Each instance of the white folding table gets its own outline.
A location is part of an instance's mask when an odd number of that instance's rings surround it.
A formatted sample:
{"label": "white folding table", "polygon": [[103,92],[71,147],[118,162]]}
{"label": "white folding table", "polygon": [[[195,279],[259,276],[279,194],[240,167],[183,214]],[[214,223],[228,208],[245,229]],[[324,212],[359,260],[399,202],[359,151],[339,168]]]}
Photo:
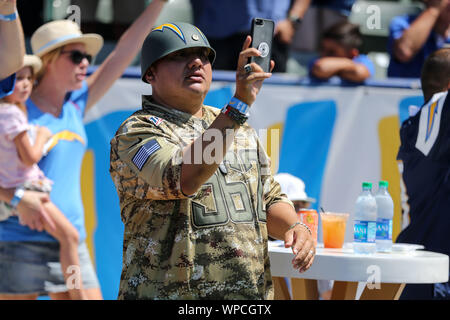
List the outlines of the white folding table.
{"label": "white folding table", "polygon": [[[402,244],[394,244],[394,251],[390,253],[377,253],[370,255],[355,254],[350,244],[345,244],[343,249],[326,249],[318,243],[314,262],[310,269],[303,273],[299,273],[292,265],[293,254],[291,248],[285,248],[282,241],[269,242],[269,253],[271,265],[271,269],[275,290],[275,299],[317,299],[317,280],[334,280],[332,299],[355,299],[359,281],[366,283],[364,290],[359,299],[398,299],[405,285],[411,283],[442,283],[448,281],[449,273],[449,257],[443,254],[420,250],[421,246]],[[292,298],[289,292],[284,278],[291,279]]]}

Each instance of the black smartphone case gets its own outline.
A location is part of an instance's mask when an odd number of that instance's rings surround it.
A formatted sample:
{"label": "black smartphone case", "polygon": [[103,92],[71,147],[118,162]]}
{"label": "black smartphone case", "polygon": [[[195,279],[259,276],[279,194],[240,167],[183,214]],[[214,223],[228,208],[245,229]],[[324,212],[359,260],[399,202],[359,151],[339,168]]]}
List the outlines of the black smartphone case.
{"label": "black smartphone case", "polygon": [[270,72],[270,63],[272,52],[272,44],[274,29],[274,22],[273,20],[258,18],[254,18],[252,21],[252,27],[251,31],[252,41],[251,47],[256,48],[263,54],[258,57],[249,57],[249,63],[254,62],[261,66],[265,72]]}

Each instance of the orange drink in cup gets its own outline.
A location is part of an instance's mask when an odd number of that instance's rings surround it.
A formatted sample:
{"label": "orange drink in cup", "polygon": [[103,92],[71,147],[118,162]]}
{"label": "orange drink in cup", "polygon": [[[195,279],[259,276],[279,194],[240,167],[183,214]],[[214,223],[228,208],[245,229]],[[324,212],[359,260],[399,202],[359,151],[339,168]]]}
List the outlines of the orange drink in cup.
{"label": "orange drink in cup", "polygon": [[322,229],[324,248],[342,248],[344,243],[346,227],[346,223],[349,216],[349,214],[347,213],[322,212],[320,213],[322,224]]}

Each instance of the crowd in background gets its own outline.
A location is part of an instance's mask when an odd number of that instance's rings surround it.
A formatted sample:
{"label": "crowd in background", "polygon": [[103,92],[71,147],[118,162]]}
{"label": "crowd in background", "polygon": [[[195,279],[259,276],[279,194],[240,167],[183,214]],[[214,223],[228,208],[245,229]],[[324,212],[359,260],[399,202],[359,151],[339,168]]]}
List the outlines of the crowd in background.
{"label": "crowd in background", "polygon": [[[269,18],[276,21],[273,57],[276,63],[274,72],[286,72],[303,76],[318,74],[320,72],[311,72],[313,67],[312,61],[323,55],[331,54],[323,40],[338,24],[344,32],[358,38],[351,49],[357,49],[358,54],[346,52],[345,57],[365,66],[366,70],[351,77],[355,83],[361,79],[393,77],[412,78],[420,78],[420,68],[426,56],[435,50],[449,44],[447,33],[449,17],[448,1],[442,0],[364,1],[349,0],[341,1],[305,0],[259,1],[240,1],[234,0],[216,3],[212,1],[196,0],[174,0],[165,7],[157,23],[168,21],[171,17],[176,16],[177,20],[193,23],[203,30],[219,54],[214,69],[234,70],[233,60],[238,52],[242,37],[250,31],[250,20],[256,15],[263,18]],[[123,32],[150,1],[144,0],[137,1],[132,7],[123,5],[124,1],[86,1],[82,0],[50,1],[36,1],[32,4],[34,12],[29,11],[30,4],[18,0],[18,10],[25,15],[24,22],[25,37],[29,36],[43,21],[71,15],[65,11],[64,5],[77,5],[81,10],[81,27],[83,32],[99,32],[105,39],[105,45],[93,63],[99,65],[107,56]],[[338,71],[328,69],[320,74],[320,79],[329,78],[330,74],[338,75]],[[314,66],[316,70],[323,70],[325,63]],[[341,27],[347,22],[356,26]],[[137,65],[139,59],[135,59],[132,64]],[[340,65],[339,70],[343,67],[341,58]],[[34,13],[41,12],[40,16]],[[108,2],[110,6],[104,6]]]}

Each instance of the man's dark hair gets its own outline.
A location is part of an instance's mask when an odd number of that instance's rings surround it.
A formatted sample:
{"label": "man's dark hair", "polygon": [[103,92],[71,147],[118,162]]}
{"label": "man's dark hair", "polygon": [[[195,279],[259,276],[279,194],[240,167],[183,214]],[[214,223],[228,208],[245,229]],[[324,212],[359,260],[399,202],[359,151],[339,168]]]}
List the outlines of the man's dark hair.
{"label": "man's dark hair", "polygon": [[358,25],[345,21],[334,24],[330,28],[326,29],[322,36],[322,39],[328,39],[333,40],[347,49],[360,49],[363,43],[361,34]]}
{"label": "man's dark hair", "polygon": [[421,75],[421,84],[424,97],[426,103],[435,93],[447,90],[447,88],[450,82],[450,48],[444,48],[436,51],[429,55],[426,60],[422,68]]}

